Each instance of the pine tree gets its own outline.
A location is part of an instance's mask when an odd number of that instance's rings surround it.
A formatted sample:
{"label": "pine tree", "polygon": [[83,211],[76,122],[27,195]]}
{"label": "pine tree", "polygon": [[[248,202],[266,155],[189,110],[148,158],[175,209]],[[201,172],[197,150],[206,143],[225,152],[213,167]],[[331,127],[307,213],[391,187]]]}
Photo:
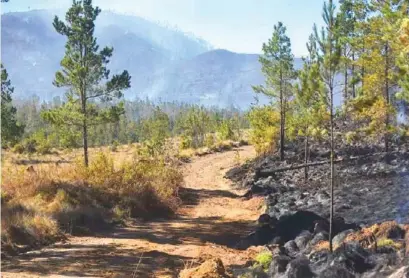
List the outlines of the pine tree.
{"label": "pine tree", "polygon": [[253,88],[256,93],[262,93],[270,97],[278,100],[278,108],[280,115],[280,159],[284,161],[285,141],[285,123],[287,103],[291,95],[292,87],[291,81],[295,78],[295,73],[293,68],[294,58],[291,49],[291,43],[289,38],[286,34],[286,28],[280,21],[278,24],[274,26],[274,30],[272,38],[262,45],[263,54],[259,59],[262,66],[262,71],[266,78],[266,82],[265,86],[254,86]]}
{"label": "pine tree", "polygon": [[399,42],[401,45],[401,50],[399,54],[398,60],[398,64],[400,72],[400,79],[399,84],[402,88],[402,92],[400,93],[400,97],[409,102],[409,18],[404,18],[402,21],[400,31]]}
{"label": "pine tree", "polygon": [[[66,14],[66,24],[56,16],[54,20],[53,25],[58,33],[67,37],[65,55],[61,62],[62,70],[57,72],[55,76],[54,85],[58,87],[67,87],[70,89],[67,95],[68,101],[60,108],[49,110],[43,113],[44,118],[54,124],[61,125],[71,125],[80,127],[82,130],[84,157],[84,163],[88,167],[88,130],[89,126],[118,121],[120,115],[124,113],[124,109],[121,103],[101,109],[96,105],[96,101],[108,102],[122,97],[122,90],[129,88],[131,78],[127,71],[123,71],[121,74],[112,76],[109,80],[110,72],[106,67],[113,52],[113,48],[106,47],[99,51],[99,47],[94,36],[94,31],[95,27],[94,23],[101,10],[97,7],[93,7],[91,0],[74,1],[72,6]],[[101,82],[106,79],[105,83]]]}
{"label": "pine tree", "polygon": [[16,114],[17,110],[12,104],[12,94],[14,89],[11,85],[11,81],[9,80],[7,71],[1,63],[1,135],[2,145],[5,146],[9,143],[14,143],[22,134],[24,130],[24,126],[19,123],[16,118]]}
{"label": "pine tree", "polygon": [[[318,137],[317,135],[324,133],[322,128],[326,121],[327,112],[326,111],[325,90],[323,82],[320,74],[320,70],[317,58],[317,46],[316,41],[313,35],[311,35],[307,44],[307,47],[309,54],[306,58],[303,58],[304,63],[303,67],[298,74],[298,83],[295,88],[295,111],[290,124],[294,125],[291,128],[293,132],[304,137],[304,163],[307,164],[309,157],[309,141],[312,136]],[[308,178],[308,167],[304,167],[304,175],[306,182]]]}
{"label": "pine tree", "polygon": [[329,235],[330,249],[331,253],[333,249],[332,241],[333,233],[334,197],[334,121],[334,99],[335,77],[339,70],[341,51],[338,29],[339,25],[335,13],[335,6],[332,0],[327,1],[329,2],[324,2],[323,13],[323,18],[326,26],[322,28],[320,34],[315,24],[314,26],[314,34],[319,46],[319,61],[321,69],[321,77],[325,84],[328,94],[330,118],[330,194],[331,198],[330,207],[330,230]]}
{"label": "pine tree", "polygon": [[[403,1],[383,1],[373,0],[367,5],[366,9],[369,13],[365,21],[360,23],[366,29],[366,35],[362,38],[365,46],[364,55],[359,56],[358,63],[365,67],[365,73],[362,77],[361,92],[359,97],[353,104],[355,111],[355,117],[359,119],[367,119],[361,129],[368,135],[377,137],[382,134],[384,145],[384,150],[389,152],[390,138],[390,134],[393,128],[393,112],[394,114],[392,94],[393,89],[397,87],[397,74],[396,59],[399,51],[399,47],[396,43],[398,35],[398,28],[397,24],[402,16],[402,5]],[[379,133],[380,126],[383,133]]]}

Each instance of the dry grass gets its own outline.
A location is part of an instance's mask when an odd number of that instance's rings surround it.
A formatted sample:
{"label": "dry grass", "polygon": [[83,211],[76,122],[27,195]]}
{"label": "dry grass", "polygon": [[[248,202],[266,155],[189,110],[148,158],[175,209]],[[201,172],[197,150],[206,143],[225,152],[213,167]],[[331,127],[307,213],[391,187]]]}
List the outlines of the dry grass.
{"label": "dry grass", "polygon": [[[317,251],[325,250],[329,250],[329,241],[320,241],[314,246],[314,250]],[[334,250],[336,249],[335,247]]]}
{"label": "dry grass", "polygon": [[[107,149],[91,150],[90,164],[88,168],[84,167],[77,150],[72,152],[57,156],[40,156],[27,158],[15,155],[6,156],[3,160],[2,175],[2,247],[12,247],[18,244],[28,245],[45,244],[59,237],[62,232],[79,233],[89,231],[100,228],[113,218],[120,219],[128,216],[145,218],[172,214],[179,205],[178,190],[183,181],[182,175],[175,165],[167,163],[161,158],[138,157],[134,155],[135,146],[119,147],[115,153],[108,153]],[[35,162],[28,168],[29,163],[15,163],[26,160]],[[70,161],[70,163],[57,163],[53,161]]]}
{"label": "dry grass", "polygon": [[224,140],[222,141],[218,141],[213,144],[210,146],[203,147],[195,149],[193,148],[183,149],[179,149],[179,151],[176,155],[179,159],[183,161],[189,159],[194,156],[202,156],[213,153],[227,151],[244,145],[248,145],[248,142],[244,140],[236,141],[228,140]]}

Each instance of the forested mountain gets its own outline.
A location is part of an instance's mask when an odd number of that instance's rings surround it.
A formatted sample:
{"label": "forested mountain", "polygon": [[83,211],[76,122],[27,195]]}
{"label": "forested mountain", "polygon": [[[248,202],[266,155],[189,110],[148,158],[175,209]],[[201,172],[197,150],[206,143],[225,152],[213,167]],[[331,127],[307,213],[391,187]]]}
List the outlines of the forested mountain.
{"label": "forested mountain", "polygon": [[[211,50],[211,46],[205,41],[183,32],[160,25],[135,16],[122,15],[104,11],[97,21],[96,35],[101,46],[113,46],[115,51],[109,67],[113,73],[126,68],[132,76],[132,88],[124,93],[127,98],[149,98],[153,100],[167,100],[210,105],[229,106],[233,105],[246,108],[254,101],[254,94],[250,86],[264,82],[256,54],[240,54],[222,50]],[[42,99],[49,99],[64,92],[51,84],[64,52],[65,38],[54,31],[52,24],[54,12],[43,10],[3,14],[1,19],[2,29],[2,58],[16,89],[15,94],[18,98],[36,94]]]}

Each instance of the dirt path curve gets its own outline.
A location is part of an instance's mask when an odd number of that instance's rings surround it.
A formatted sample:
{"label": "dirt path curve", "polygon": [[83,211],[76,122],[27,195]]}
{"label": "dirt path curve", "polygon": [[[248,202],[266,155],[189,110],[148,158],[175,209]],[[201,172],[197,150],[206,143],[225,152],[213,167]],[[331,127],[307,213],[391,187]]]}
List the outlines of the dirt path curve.
{"label": "dirt path curve", "polygon": [[231,188],[231,183],[223,177],[226,171],[238,163],[238,157],[241,162],[256,155],[252,146],[245,146],[236,151],[212,154],[196,158],[184,166],[185,185],[180,192],[183,204],[175,218],[151,222],[137,222],[130,223],[125,227],[118,227],[108,232],[91,237],[71,237],[66,243],[59,243],[41,250],[30,252],[14,258],[12,262],[2,262],[2,277],[161,277],[177,277],[177,273],[183,268],[194,266],[201,259],[212,257],[220,257],[226,265],[233,268],[245,264],[253,254],[249,251],[239,251],[231,248],[241,237],[250,231],[260,213],[263,200],[255,198],[245,201],[238,197],[242,193]]}

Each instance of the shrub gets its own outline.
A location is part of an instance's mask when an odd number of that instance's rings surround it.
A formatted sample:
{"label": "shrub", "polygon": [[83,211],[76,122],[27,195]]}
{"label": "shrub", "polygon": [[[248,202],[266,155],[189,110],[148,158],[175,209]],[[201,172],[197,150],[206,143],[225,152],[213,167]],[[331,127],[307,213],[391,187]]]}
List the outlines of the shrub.
{"label": "shrub", "polygon": [[403,244],[398,242],[393,241],[395,240],[384,238],[377,240],[377,246],[378,248],[385,247],[392,247],[396,249],[401,249],[403,246]]}
{"label": "shrub", "polygon": [[80,159],[75,163],[61,167],[56,166],[36,167],[34,172],[27,172],[25,167],[17,167],[3,170],[2,200],[2,239],[8,242],[9,246],[19,242],[19,237],[12,233],[18,230],[17,234],[28,234],[29,244],[33,244],[52,241],[61,231],[76,232],[97,228],[111,219],[122,219],[129,216],[149,218],[157,216],[164,216],[173,213],[180,203],[178,196],[178,189],[184,179],[176,166],[164,163],[162,159],[136,158],[132,161],[114,165],[114,160],[110,155],[101,152],[92,157],[88,168],[84,167],[83,163]]}
{"label": "shrub", "polygon": [[1,218],[1,232],[2,248],[5,248],[9,252],[17,250],[17,245],[25,245],[32,246],[49,243],[61,237],[61,234],[58,228],[58,224],[51,216],[30,210],[18,203],[8,203],[2,204]]}
{"label": "shrub", "polygon": [[118,148],[119,144],[120,143],[116,140],[114,140],[111,145],[110,148],[110,149],[112,152],[116,152]]}
{"label": "shrub", "polygon": [[234,140],[235,138],[235,134],[233,130],[233,125],[231,120],[224,120],[221,124],[218,130],[219,130],[220,138],[222,140]]}
{"label": "shrub", "polygon": [[250,122],[251,128],[250,141],[254,144],[255,148],[258,153],[262,153],[272,151],[275,149],[276,143],[278,139],[279,133],[279,113],[268,106],[262,107],[253,107],[247,115]]}
{"label": "shrub", "polygon": [[271,252],[267,251],[266,251],[258,254],[255,259],[257,265],[259,265],[265,270],[267,270],[269,267],[271,263],[273,257]]}
{"label": "shrub", "polygon": [[215,138],[214,134],[210,134],[212,133],[205,135],[205,141],[204,143],[206,147],[211,148],[212,148],[212,147],[215,143],[216,142],[216,138]]}
{"label": "shrub", "polygon": [[180,146],[181,149],[187,149],[191,147],[192,147],[193,143],[192,139],[191,137],[186,135],[182,135],[181,137]]}
{"label": "shrub", "polygon": [[18,143],[13,147],[12,152],[20,154],[24,153],[25,149],[24,145],[22,143]]}

